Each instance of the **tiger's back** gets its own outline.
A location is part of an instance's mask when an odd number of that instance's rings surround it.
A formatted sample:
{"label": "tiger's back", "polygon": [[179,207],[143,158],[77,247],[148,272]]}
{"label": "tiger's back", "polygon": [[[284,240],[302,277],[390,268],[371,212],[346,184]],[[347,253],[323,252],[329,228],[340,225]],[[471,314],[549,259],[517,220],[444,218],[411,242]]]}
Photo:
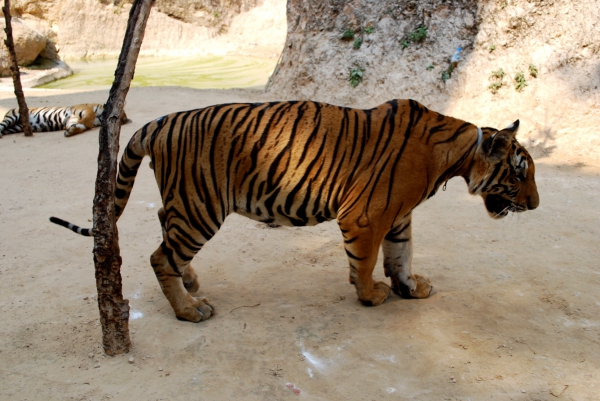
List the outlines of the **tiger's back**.
{"label": "tiger's back", "polygon": [[[418,153],[421,143],[407,135],[410,119],[396,126],[394,119],[398,113],[410,113],[410,108],[400,111],[397,103],[390,102],[370,110],[353,109],[312,102],[285,102],[268,104],[246,104],[226,105],[174,114],[148,126],[147,131],[153,131],[152,138],[148,138],[147,151],[155,168],[157,182],[167,206],[169,193],[200,193],[204,200],[211,198],[219,199],[214,212],[222,221],[227,214],[234,212],[266,222],[274,221],[284,225],[312,225],[335,218],[347,208],[356,208],[357,199],[368,202],[393,188],[396,196],[386,196],[382,209],[389,209],[394,216],[399,212],[399,196],[407,208],[421,200],[423,191],[414,190],[424,180],[426,159],[413,159],[409,163],[401,157],[403,153]],[[178,153],[185,156],[179,160],[176,179],[163,173],[172,162],[172,143],[178,143]],[[396,170],[402,173],[404,185],[400,187],[393,185]]]}

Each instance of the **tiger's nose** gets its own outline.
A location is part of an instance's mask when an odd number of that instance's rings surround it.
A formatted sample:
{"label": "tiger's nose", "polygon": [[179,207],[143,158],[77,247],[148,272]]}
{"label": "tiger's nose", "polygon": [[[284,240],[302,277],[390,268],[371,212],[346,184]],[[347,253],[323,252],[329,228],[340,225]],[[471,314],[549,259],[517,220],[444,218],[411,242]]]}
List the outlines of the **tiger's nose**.
{"label": "tiger's nose", "polygon": [[539,205],[539,197],[537,193],[537,191],[535,194],[527,197],[527,204],[528,210],[532,210],[536,209]]}

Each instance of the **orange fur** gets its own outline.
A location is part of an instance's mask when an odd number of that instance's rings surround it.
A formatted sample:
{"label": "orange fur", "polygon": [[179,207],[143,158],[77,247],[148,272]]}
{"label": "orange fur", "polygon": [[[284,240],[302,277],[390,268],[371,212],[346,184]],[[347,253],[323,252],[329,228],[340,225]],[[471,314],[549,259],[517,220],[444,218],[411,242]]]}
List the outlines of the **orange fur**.
{"label": "orange fur", "polygon": [[[142,158],[149,155],[164,205],[159,212],[164,241],[151,257],[151,263],[164,293],[179,319],[197,322],[210,318],[215,311],[208,300],[189,295],[199,288],[198,278],[190,264],[193,257],[218,230],[227,215],[234,212],[263,222],[284,225],[312,225],[336,218],[343,236],[350,269],[350,282],[355,285],[358,297],[364,304],[376,306],[384,302],[392,290],[404,297],[425,298],[433,291],[429,279],[412,272],[412,210],[435,193],[439,186],[454,176],[461,176],[467,181],[471,194],[481,195],[488,210],[495,217],[502,217],[506,212],[534,209],[539,202],[535,185],[533,160],[515,139],[516,124],[502,131],[489,128],[480,129],[472,124],[436,113],[411,100],[394,100],[369,110],[349,109],[316,102],[291,102],[221,105],[167,115],[149,123],[134,134],[120,162],[116,196],[117,218],[125,208]],[[380,246],[384,254],[384,269],[392,284],[372,280],[372,275]]]}

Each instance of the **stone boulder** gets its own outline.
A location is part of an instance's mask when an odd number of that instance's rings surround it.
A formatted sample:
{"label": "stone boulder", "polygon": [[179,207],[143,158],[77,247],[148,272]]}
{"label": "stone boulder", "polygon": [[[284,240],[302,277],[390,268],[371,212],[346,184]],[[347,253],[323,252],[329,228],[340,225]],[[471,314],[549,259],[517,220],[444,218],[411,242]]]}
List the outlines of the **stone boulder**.
{"label": "stone boulder", "polygon": [[[27,26],[19,19],[13,18],[11,22],[16,55],[17,55],[17,61],[20,66],[27,66],[34,62],[34,61],[46,47],[47,43],[47,38],[43,35]],[[5,22],[2,18],[0,21],[0,28],[2,33],[0,36],[1,41],[0,48],[0,76],[6,76],[11,74],[9,68],[10,64],[8,50],[3,42],[6,38],[5,30]]]}

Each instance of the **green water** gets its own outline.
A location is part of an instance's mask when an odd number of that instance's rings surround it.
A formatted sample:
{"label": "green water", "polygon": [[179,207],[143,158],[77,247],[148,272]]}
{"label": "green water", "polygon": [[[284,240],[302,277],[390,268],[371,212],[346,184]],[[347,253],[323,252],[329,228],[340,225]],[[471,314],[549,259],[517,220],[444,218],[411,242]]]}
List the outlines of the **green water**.
{"label": "green water", "polygon": [[[137,63],[132,87],[149,86],[181,86],[197,88],[212,88],[221,89],[238,87],[254,87],[263,88],[275,66],[277,60],[234,56],[206,56],[204,57],[182,58],[149,57],[139,58]],[[42,88],[65,89],[102,89],[109,88],[112,84],[117,63],[115,58],[114,60],[85,61],[71,61],[67,62],[74,72],[72,76],[40,86]]]}

